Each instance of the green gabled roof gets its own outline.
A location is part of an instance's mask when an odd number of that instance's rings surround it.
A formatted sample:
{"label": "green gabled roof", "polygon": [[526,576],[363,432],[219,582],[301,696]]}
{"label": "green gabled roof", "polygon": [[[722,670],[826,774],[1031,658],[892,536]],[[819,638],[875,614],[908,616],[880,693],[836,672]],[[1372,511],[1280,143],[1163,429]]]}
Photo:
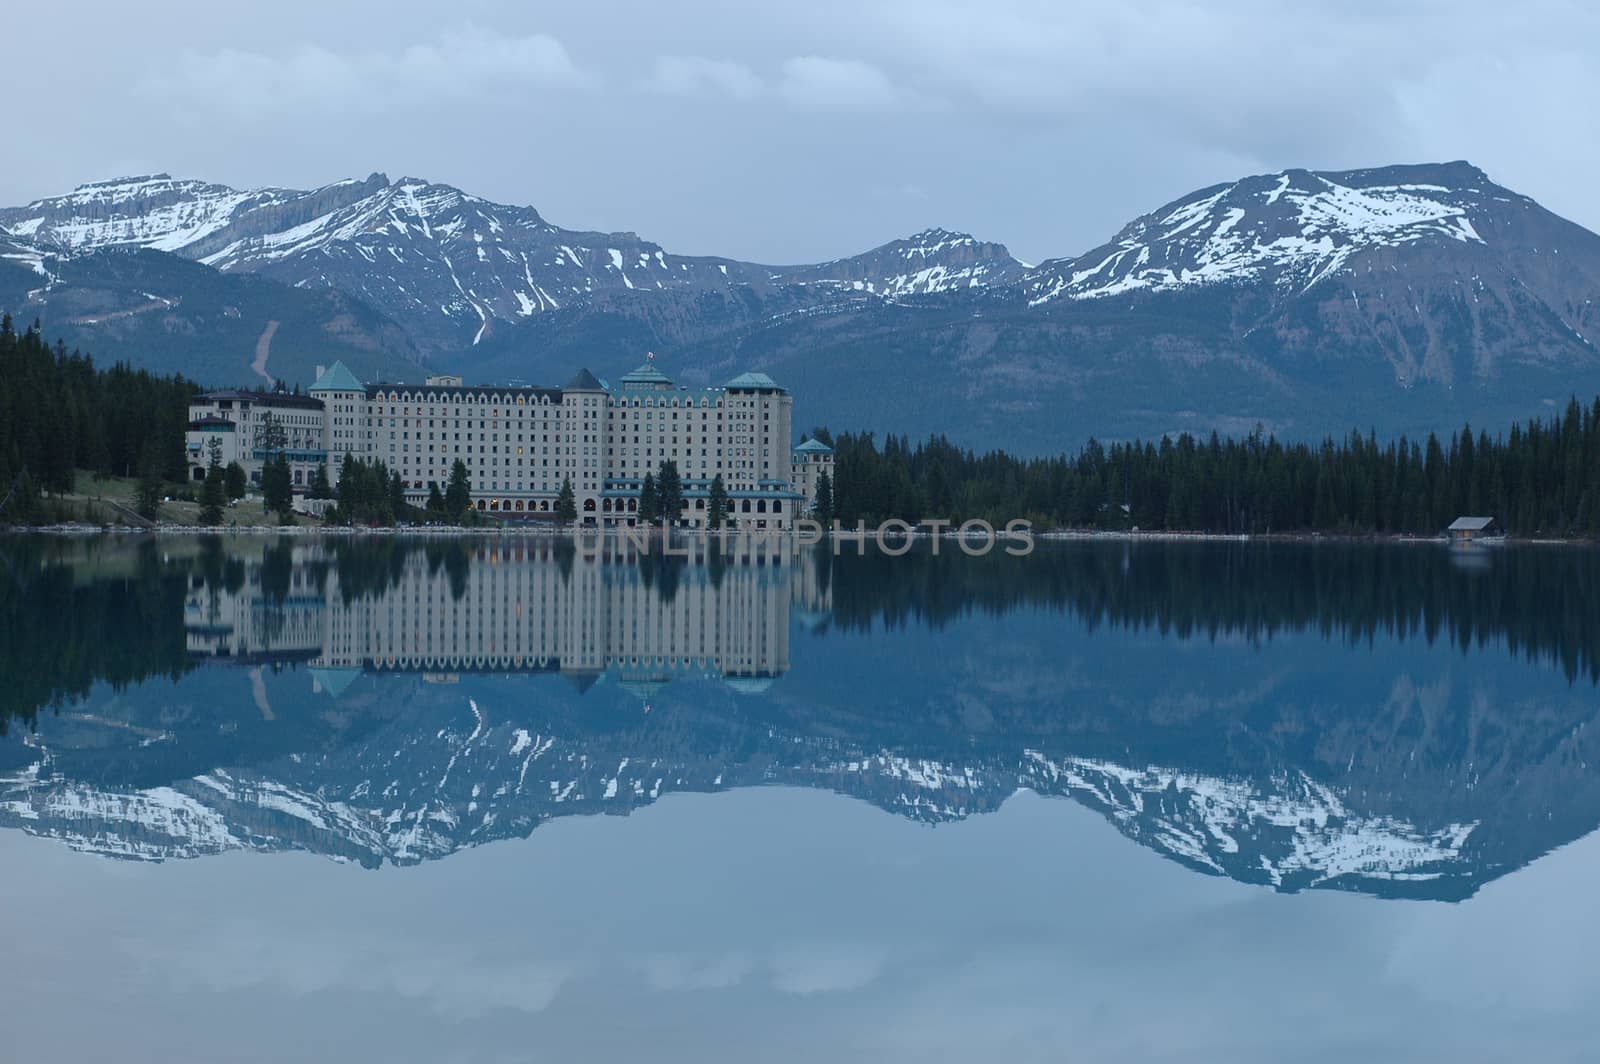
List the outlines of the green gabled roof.
{"label": "green gabled roof", "polygon": [[833,448],[813,438],[808,438],[792,449],[797,453],[833,453]]}
{"label": "green gabled roof", "polygon": [[564,390],[573,391],[606,391],[605,386],[585,367],[564,386]]}
{"label": "green gabled roof", "polygon": [[747,372],[739,375],[726,383],[724,387],[728,389],[772,389],[781,390],[774,380],[764,373],[752,372]]}
{"label": "green gabled roof", "polygon": [[325,391],[365,391],[365,386],[345,365],[342,361],[337,361],[321,374],[308,391],[314,392]]}

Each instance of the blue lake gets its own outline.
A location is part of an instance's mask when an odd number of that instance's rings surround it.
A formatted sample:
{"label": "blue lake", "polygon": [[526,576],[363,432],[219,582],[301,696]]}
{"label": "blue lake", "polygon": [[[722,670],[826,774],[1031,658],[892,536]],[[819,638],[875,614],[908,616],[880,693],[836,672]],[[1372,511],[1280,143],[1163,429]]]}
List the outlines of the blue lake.
{"label": "blue lake", "polygon": [[9,1013],[0,1058],[31,1061],[526,1060],[1304,1061],[1593,1060],[1599,1051],[1600,730],[1600,550],[1573,548],[1076,541],[975,558],[923,542],[902,558],[772,543],[669,559],[610,541],[592,553],[557,538],[92,538],[0,538],[0,930]]}

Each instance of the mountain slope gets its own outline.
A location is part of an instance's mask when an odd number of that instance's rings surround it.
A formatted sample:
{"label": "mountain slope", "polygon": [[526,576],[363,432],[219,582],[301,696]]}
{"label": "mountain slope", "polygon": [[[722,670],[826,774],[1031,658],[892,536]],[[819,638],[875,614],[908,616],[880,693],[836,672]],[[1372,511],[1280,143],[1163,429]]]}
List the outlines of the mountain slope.
{"label": "mountain slope", "polygon": [[933,229],[864,254],[816,266],[771,267],[718,258],[673,255],[632,233],[598,233],[562,229],[545,221],[535,209],[493,203],[449,186],[407,177],[392,183],[381,173],[308,191],[270,188],[246,192],[160,174],[81,186],[72,193],[0,212],[0,226],[47,249],[73,252],[97,248],[136,246],[175,253],[227,272],[258,272],[297,287],[331,287],[358,297],[406,327],[424,354],[470,346],[506,324],[612,292],[769,290],[783,285],[858,288],[888,297],[1010,280],[1022,270],[1003,247]]}
{"label": "mountain slope", "polygon": [[62,257],[32,245],[31,257],[0,261],[0,305],[22,322],[39,321],[46,336],[93,354],[100,362],[129,361],[162,373],[179,372],[207,384],[266,385],[277,380],[307,385],[315,379],[315,367],[341,358],[358,373],[374,378],[416,379],[426,372],[415,348],[401,329],[365,304],[336,289],[310,290],[290,287],[259,276],[231,275],[155,250],[113,247]]}
{"label": "mountain slope", "polygon": [[[666,318],[652,311],[580,305],[523,325],[460,359],[464,371],[506,376],[522,365],[534,376],[582,351],[589,337],[602,336],[653,348],[687,380],[711,379],[733,365],[763,368],[797,392],[808,421],[926,434],[943,430],[959,440],[1035,452],[1080,444],[1089,436],[1121,438],[1185,431],[1246,433],[1257,425],[1297,439],[1371,428],[1385,435],[1453,430],[1465,421],[1495,429],[1600,389],[1600,356],[1592,342],[1600,296],[1600,238],[1496,184],[1465,162],[1332,173],[1292,170],[1202,190],[1135,221],[1102,248],[929,297],[903,299],[837,298],[807,307],[755,307],[739,318],[723,307],[685,306]],[[621,373],[627,358],[602,342],[596,368]]]}
{"label": "mountain slope", "polygon": [[[831,263],[781,267],[673,254],[631,233],[588,233],[552,226],[534,208],[499,205],[446,185],[374,175],[313,190],[239,190],[158,175],[92,185],[0,214],[0,294],[16,308],[45,263],[132,246],[195,260],[231,276],[254,273],[303,291],[340,293],[373,312],[359,332],[405,361],[421,357],[477,380],[561,381],[580,364],[614,376],[651,349],[681,382],[710,384],[739,369],[764,369],[797,393],[802,421],[910,433],[943,432],[972,445],[1047,452],[1102,438],[1265,429],[1298,439],[1372,428],[1383,435],[1455,430],[1464,420],[1493,429],[1599,390],[1600,239],[1460,162],[1336,172],[1285,171],[1203,189],[1133,221],[1101,248],[1028,268],[999,245],[935,228]],[[101,327],[112,345],[134,339]]]}

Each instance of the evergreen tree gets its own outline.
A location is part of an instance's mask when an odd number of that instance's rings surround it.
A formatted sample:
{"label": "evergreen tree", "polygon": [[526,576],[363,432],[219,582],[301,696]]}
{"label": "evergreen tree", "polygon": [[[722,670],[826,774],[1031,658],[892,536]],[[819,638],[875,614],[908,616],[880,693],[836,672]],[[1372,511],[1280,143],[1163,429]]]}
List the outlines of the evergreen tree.
{"label": "evergreen tree", "polygon": [[815,519],[825,526],[830,526],[834,516],[834,511],[832,479],[828,473],[824,472],[818,478],[813,510]]}
{"label": "evergreen tree", "polygon": [[657,514],[667,528],[673,527],[681,518],[685,503],[681,478],[675,462],[663,461],[656,481],[657,503]]}
{"label": "evergreen tree", "polygon": [[223,518],[223,510],[226,500],[225,472],[220,460],[220,446],[214,438],[211,443],[208,465],[203,484],[200,501],[201,505],[199,520],[201,524],[209,526],[221,525]]}
{"label": "evergreen tree", "polygon": [[224,473],[226,495],[231,500],[242,499],[246,493],[247,485],[247,477],[244,469],[237,461],[228,463]]}
{"label": "evergreen tree", "polygon": [[453,464],[448,484],[444,495],[445,511],[451,522],[461,523],[471,505],[471,498],[467,467],[461,459],[456,459]]}
{"label": "evergreen tree", "polygon": [[637,516],[638,521],[643,524],[650,525],[654,524],[659,514],[659,499],[655,479],[652,473],[647,472],[643,482],[639,498]]}
{"label": "evergreen tree", "polygon": [[318,464],[310,488],[309,494],[312,499],[325,500],[334,498],[332,489],[325,464]]}
{"label": "evergreen tree", "polygon": [[287,448],[287,431],[283,424],[276,418],[271,410],[266,410],[256,434],[257,446],[270,454]]}
{"label": "evergreen tree", "polygon": [[153,522],[159,519],[163,493],[162,482],[156,477],[145,475],[139,479],[135,494],[135,510],[141,516]]}
{"label": "evergreen tree", "polygon": [[293,498],[292,473],[287,459],[280,453],[265,462],[262,473],[262,488],[264,504],[268,512],[276,513],[281,523],[292,522],[292,506]]}
{"label": "evergreen tree", "polygon": [[429,481],[429,493],[425,508],[430,519],[438,519],[444,517],[446,510],[445,500],[436,481]]}
{"label": "evergreen tree", "polygon": [[391,514],[398,520],[405,512],[407,508],[404,482],[397,471],[391,471],[388,480],[388,497]]}
{"label": "evergreen tree", "polygon": [[562,525],[570,525],[576,522],[577,516],[575,493],[570,478],[564,478],[557,500],[556,511],[556,520]]}
{"label": "evergreen tree", "polygon": [[726,524],[729,513],[729,501],[722,475],[718,473],[714,478],[709,489],[707,504],[707,527],[711,530],[719,530]]}
{"label": "evergreen tree", "polygon": [[162,460],[159,444],[153,440],[147,442],[140,464],[140,479],[136,490],[135,507],[140,516],[152,521],[158,520],[164,491],[161,475]]}

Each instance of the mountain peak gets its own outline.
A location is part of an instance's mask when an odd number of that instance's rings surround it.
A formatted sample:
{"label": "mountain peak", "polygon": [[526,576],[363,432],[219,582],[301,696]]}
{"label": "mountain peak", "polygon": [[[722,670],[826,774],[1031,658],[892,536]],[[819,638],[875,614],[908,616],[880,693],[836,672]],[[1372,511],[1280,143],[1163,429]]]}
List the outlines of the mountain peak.
{"label": "mountain peak", "polygon": [[127,175],[79,184],[74,191],[83,191],[92,189],[144,184],[156,182],[170,182],[174,179],[166,171],[141,175]]}
{"label": "mountain peak", "polygon": [[925,246],[933,244],[977,242],[971,234],[950,230],[940,227],[930,227],[906,237],[904,242]]}
{"label": "mountain peak", "polygon": [[981,241],[969,234],[935,226],[879,246],[867,252],[810,267],[801,267],[785,272],[794,279],[809,284],[831,284],[866,293],[891,298],[988,287],[1009,282],[1020,276],[1025,267],[1011,256],[1003,244]]}
{"label": "mountain peak", "polygon": [[1498,190],[1479,169],[1463,162],[1341,171],[1293,169],[1252,176],[1192,193],[1130,223],[1110,243],[1078,257],[1044,264],[1029,281],[1030,300],[1036,305],[1061,296],[1079,299],[1218,284],[1254,283],[1266,278],[1279,288],[1305,288],[1342,270],[1358,252],[1433,240],[1485,243],[1472,219],[1486,212],[1486,198]]}

